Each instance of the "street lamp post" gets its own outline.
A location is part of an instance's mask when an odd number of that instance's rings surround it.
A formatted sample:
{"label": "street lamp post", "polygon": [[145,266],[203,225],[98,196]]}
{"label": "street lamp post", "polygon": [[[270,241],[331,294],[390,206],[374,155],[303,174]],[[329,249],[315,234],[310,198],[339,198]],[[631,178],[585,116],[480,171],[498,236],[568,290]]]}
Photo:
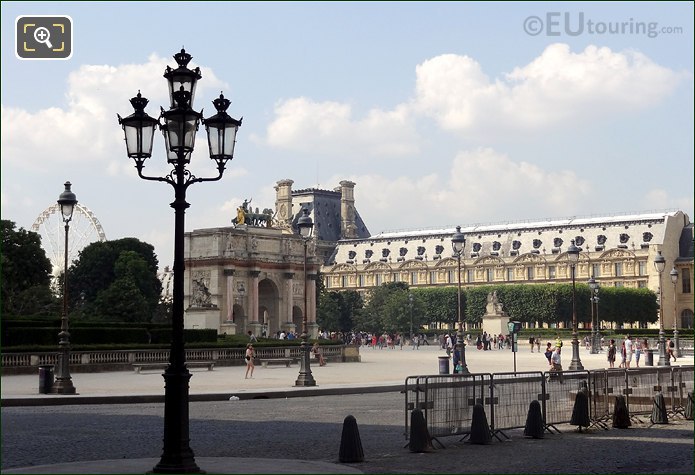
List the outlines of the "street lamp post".
{"label": "street lamp post", "polygon": [[576,371],[580,371],[584,369],[580,359],[577,323],[576,300],[576,294],[575,277],[576,265],[578,261],[580,250],[575,244],[575,240],[572,240],[567,252],[569,263],[571,269],[572,283],[572,318],[573,322],[572,345],[572,359],[568,370]]}
{"label": "street lamp post", "polygon": [[299,375],[295,382],[295,386],[316,386],[316,382],[313,377],[310,365],[310,350],[308,340],[308,308],[307,287],[308,283],[307,270],[307,248],[313,229],[313,222],[308,213],[308,209],[304,207],[303,214],[298,220],[297,225],[299,233],[302,238],[304,247],[304,258],[303,262],[304,270],[304,308],[302,324],[302,329],[300,349],[301,353],[300,366]]}
{"label": "street lamp post", "polygon": [[660,327],[659,334],[659,355],[658,366],[670,366],[670,358],[667,359],[666,354],[664,328],[663,321],[663,308],[664,304],[663,300],[662,283],[662,275],[665,268],[666,261],[660,251],[657,251],[657,255],[654,259],[654,264],[659,276],[659,323]]}
{"label": "street lamp post", "polygon": [[461,289],[461,259],[465,246],[465,237],[463,233],[461,233],[461,227],[457,225],[456,231],[452,237],[452,247],[454,255],[457,257],[457,286],[457,319],[456,348],[459,352],[461,364],[461,374],[471,374],[467,366],[465,355],[465,349],[466,343],[464,342],[462,314]]}
{"label": "street lamp post", "polygon": [[680,348],[679,341],[679,333],[677,327],[677,296],[676,294],[678,278],[678,272],[674,266],[670,272],[671,280],[673,284],[674,300],[674,315],[673,328],[674,342],[676,349],[676,357],[682,357],[682,352]]}
{"label": "street lamp post", "polygon": [[413,332],[413,297],[412,293],[409,293],[408,298],[409,302],[410,322],[410,337],[412,343],[414,337]]}
{"label": "street lamp post", "polygon": [[598,334],[597,328],[598,324],[598,320],[597,315],[595,319],[595,309],[596,301],[593,295],[598,292],[598,284],[595,279],[593,274],[588,281],[588,285],[590,289],[591,317],[592,315],[592,341],[590,354],[595,354],[599,353]]}
{"label": "street lamp post", "polygon": [[63,295],[63,304],[61,318],[61,330],[59,334],[59,346],[60,352],[58,356],[58,361],[56,379],[50,391],[56,394],[76,394],[76,389],[72,382],[69,366],[70,354],[68,307],[68,246],[69,224],[73,215],[74,208],[77,203],[76,195],[71,190],[71,184],[68,180],[64,185],[65,189],[60,195],[58,201],[65,226],[64,249]]}
{"label": "street lamp post", "polygon": [[[149,101],[140,94],[130,100],[135,112],[126,118],[118,117],[125,134],[127,155],[134,160],[138,175],[142,179],[167,183],[174,188],[175,200],[170,204],[175,213],[173,281],[172,333],[169,364],[163,375],[165,382],[165,397],[163,450],[160,462],[153,469],[153,473],[200,473],[200,468],[196,465],[193,452],[189,444],[189,382],[191,375],[186,366],[184,342],[184,238],[185,210],[190,206],[186,201],[186,188],[195,183],[221,180],[227,163],[233,158],[236,135],[242,121],[231,118],[226,111],[231,102],[221,94],[213,103],[218,113],[207,119],[202,119],[202,114],[192,110],[196,84],[201,77],[199,68],[192,70],[187,67],[192,57],[183,49],[173,56],[179,66],[175,69],[168,67],[163,75],[168,81],[170,101],[170,109],[161,113],[160,120],[151,117],[143,110]],[[194,147],[195,137],[201,118],[207,132],[210,158],[216,162],[218,174],[213,177],[196,177],[187,169]],[[154,133],[157,125],[164,135],[168,163],[174,167],[165,177],[153,177],[142,174],[146,159],[151,157]]]}

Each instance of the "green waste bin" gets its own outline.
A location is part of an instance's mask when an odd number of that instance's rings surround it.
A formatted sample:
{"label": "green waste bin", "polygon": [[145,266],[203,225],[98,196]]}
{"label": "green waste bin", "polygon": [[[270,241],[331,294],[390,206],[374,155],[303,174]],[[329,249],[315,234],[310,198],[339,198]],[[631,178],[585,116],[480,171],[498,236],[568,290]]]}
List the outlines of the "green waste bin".
{"label": "green waste bin", "polygon": [[40,365],[39,368],[39,394],[50,394],[54,381],[54,365]]}
{"label": "green waste bin", "polygon": [[654,358],[654,349],[646,349],[648,350],[644,350],[645,356],[645,360],[644,365],[647,366],[654,366],[653,360]]}
{"label": "green waste bin", "polygon": [[447,356],[439,356],[439,374],[441,375],[446,374],[450,374],[450,361],[449,363],[450,358]]}

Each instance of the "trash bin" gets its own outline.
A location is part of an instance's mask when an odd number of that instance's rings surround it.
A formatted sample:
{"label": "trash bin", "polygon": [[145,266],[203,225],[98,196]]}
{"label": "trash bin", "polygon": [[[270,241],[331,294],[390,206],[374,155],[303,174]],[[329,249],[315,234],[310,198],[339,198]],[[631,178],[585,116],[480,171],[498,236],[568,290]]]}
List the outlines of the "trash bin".
{"label": "trash bin", "polygon": [[39,394],[46,394],[50,393],[54,382],[54,365],[40,365],[39,368]]}
{"label": "trash bin", "polygon": [[655,349],[648,349],[644,351],[645,355],[645,360],[644,365],[647,366],[654,366],[653,360],[654,354]]}
{"label": "trash bin", "polygon": [[450,358],[447,356],[439,356],[439,373],[440,375],[445,374],[450,374],[450,368],[449,370],[450,361],[449,363]]}

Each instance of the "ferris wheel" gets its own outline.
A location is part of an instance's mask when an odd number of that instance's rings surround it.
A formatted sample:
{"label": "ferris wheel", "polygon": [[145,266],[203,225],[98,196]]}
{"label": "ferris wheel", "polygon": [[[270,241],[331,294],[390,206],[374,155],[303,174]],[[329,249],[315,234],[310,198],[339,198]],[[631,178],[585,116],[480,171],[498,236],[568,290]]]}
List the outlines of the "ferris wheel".
{"label": "ferris wheel", "polygon": [[[37,218],[30,229],[41,236],[41,243],[52,265],[52,273],[55,277],[62,272],[64,266],[65,252],[65,226],[59,204],[56,203],[43,211]],[[77,202],[74,209],[72,218],[69,224],[68,247],[68,267],[78,256],[79,252],[89,244],[94,242],[106,240],[106,235],[99,221],[92,211]]]}

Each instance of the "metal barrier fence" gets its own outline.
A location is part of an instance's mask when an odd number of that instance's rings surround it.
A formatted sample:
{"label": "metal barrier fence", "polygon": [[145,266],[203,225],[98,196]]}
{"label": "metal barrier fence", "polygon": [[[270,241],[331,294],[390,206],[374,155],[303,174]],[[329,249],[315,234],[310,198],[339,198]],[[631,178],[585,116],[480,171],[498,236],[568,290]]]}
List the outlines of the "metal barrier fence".
{"label": "metal barrier fence", "polygon": [[430,436],[435,439],[450,436],[467,436],[470,432],[473,408],[477,404],[481,404],[486,408],[491,433],[499,439],[500,434],[505,437],[504,430],[521,428],[525,426],[530,403],[537,399],[540,403],[546,430],[560,432],[555,425],[570,423],[578,390],[586,387],[588,394],[591,425],[609,429],[608,421],[612,419],[616,396],[624,396],[630,416],[639,420],[638,416],[652,413],[654,396],[660,392],[664,395],[669,413],[673,416],[682,415],[688,392],[693,390],[695,366],[680,366],[631,369],[612,369],[588,371],[539,372],[456,375],[410,376],[405,380],[405,438],[409,439],[410,417],[413,409],[419,409],[423,412]]}

